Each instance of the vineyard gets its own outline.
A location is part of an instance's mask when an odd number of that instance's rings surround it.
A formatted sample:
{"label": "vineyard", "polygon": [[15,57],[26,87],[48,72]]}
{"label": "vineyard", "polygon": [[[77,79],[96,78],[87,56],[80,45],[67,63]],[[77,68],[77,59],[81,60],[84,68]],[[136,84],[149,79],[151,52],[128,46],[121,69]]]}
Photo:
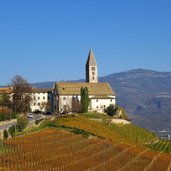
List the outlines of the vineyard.
{"label": "vineyard", "polygon": [[162,151],[169,153],[171,152],[171,141],[164,140],[160,140],[158,141],[151,146],[151,148],[155,150]]}
{"label": "vineyard", "polygon": [[89,171],[112,171],[116,170],[131,171],[142,171],[140,170],[149,171],[161,171],[171,171],[171,157],[169,154],[151,150],[151,149],[131,144],[127,145],[124,143],[111,141],[104,139],[99,138],[92,136],[88,138],[81,135],[71,133],[71,132],[55,129],[57,128],[46,128],[46,129],[25,135],[6,140],[5,139],[1,145],[0,152],[0,170],[5,171],[46,171],[78,171],[82,170]]}

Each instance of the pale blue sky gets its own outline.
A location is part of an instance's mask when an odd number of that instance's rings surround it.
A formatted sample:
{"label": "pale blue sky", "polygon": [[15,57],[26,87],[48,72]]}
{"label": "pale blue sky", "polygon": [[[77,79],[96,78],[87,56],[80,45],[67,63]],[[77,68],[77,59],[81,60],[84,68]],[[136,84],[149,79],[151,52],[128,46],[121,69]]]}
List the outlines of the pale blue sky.
{"label": "pale blue sky", "polygon": [[99,75],[102,76],[113,73],[139,68],[151,69],[161,71],[171,71],[171,0],[71,0],[0,0],[0,57],[1,61],[0,74],[0,85],[9,83],[13,76],[17,74],[21,75],[30,82],[52,81],[65,80],[73,80],[85,77],[85,64],[90,47],[94,52],[99,68]]}

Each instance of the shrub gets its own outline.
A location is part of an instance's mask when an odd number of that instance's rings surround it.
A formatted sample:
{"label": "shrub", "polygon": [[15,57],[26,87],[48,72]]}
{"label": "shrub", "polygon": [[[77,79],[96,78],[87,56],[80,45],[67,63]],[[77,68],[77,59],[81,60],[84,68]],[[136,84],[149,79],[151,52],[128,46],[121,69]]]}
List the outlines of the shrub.
{"label": "shrub", "polygon": [[5,120],[5,115],[2,113],[0,113],[0,121],[5,121],[6,119]]}
{"label": "shrub", "polygon": [[106,113],[110,116],[115,116],[116,118],[129,120],[127,112],[121,107],[119,106],[115,106],[112,104],[108,106],[104,111]]}
{"label": "shrub", "polygon": [[8,131],[6,130],[5,129],[3,133],[4,139],[7,139],[8,137]]}
{"label": "shrub", "polygon": [[13,112],[7,107],[0,107],[0,121],[3,121],[17,118],[18,113],[14,112]]}
{"label": "shrub", "polygon": [[12,114],[12,119],[16,119],[18,115],[18,113],[16,112],[12,112],[11,116]]}
{"label": "shrub", "polygon": [[122,107],[118,106],[116,108],[116,115],[115,116],[120,119],[130,120],[128,117],[128,115],[126,111],[126,109],[125,111]]}
{"label": "shrub", "polygon": [[21,116],[17,118],[17,128],[19,132],[20,132],[27,127],[28,123],[28,119],[24,116]]}
{"label": "shrub", "polygon": [[110,116],[112,116],[116,115],[117,108],[112,104],[108,106],[104,111],[106,113]]}
{"label": "shrub", "polygon": [[9,127],[8,131],[11,136],[13,137],[15,135],[16,131],[16,127],[14,126],[10,126],[12,127]]}
{"label": "shrub", "polygon": [[11,118],[11,110],[7,107],[0,107],[0,121],[10,120]]}

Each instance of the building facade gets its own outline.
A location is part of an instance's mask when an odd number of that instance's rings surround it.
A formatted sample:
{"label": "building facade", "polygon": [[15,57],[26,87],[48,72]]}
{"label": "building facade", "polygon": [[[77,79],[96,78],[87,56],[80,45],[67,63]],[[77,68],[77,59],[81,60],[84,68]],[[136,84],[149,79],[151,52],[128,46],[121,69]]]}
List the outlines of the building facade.
{"label": "building facade", "polygon": [[[31,93],[29,93],[31,98],[30,107],[30,111],[33,112],[37,111],[46,112],[52,112],[53,110],[53,90],[51,89],[43,88],[39,88],[33,87]],[[10,95],[9,96],[11,101],[13,101],[13,88],[12,86],[10,87],[0,88],[0,98],[3,93]]]}
{"label": "building facade", "polygon": [[49,112],[52,112],[53,106],[53,93],[52,89],[40,88],[33,88],[33,91],[31,95],[32,100],[30,104],[30,108],[32,112],[38,111],[47,112],[45,111]]}
{"label": "building facade", "polygon": [[87,87],[89,92],[89,111],[92,111],[103,112],[105,108],[111,104],[116,105],[116,96],[115,94],[108,83],[98,83],[98,69],[95,57],[94,56],[92,49],[91,49],[89,53],[88,58],[86,64],[86,82],[57,82],[54,87],[54,111],[58,113],[62,113],[66,111],[76,111],[75,109],[79,110],[81,97],[80,92],[81,88]]}

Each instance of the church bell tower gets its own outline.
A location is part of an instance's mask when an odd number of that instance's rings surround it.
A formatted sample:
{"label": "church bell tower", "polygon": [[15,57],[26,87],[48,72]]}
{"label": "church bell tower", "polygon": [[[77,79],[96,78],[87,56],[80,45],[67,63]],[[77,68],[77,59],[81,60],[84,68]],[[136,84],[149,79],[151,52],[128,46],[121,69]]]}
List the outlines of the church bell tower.
{"label": "church bell tower", "polygon": [[86,82],[91,83],[98,83],[98,69],[95,57],[94,56],[92,49],[90,49],[90,50],[86,64]]}

